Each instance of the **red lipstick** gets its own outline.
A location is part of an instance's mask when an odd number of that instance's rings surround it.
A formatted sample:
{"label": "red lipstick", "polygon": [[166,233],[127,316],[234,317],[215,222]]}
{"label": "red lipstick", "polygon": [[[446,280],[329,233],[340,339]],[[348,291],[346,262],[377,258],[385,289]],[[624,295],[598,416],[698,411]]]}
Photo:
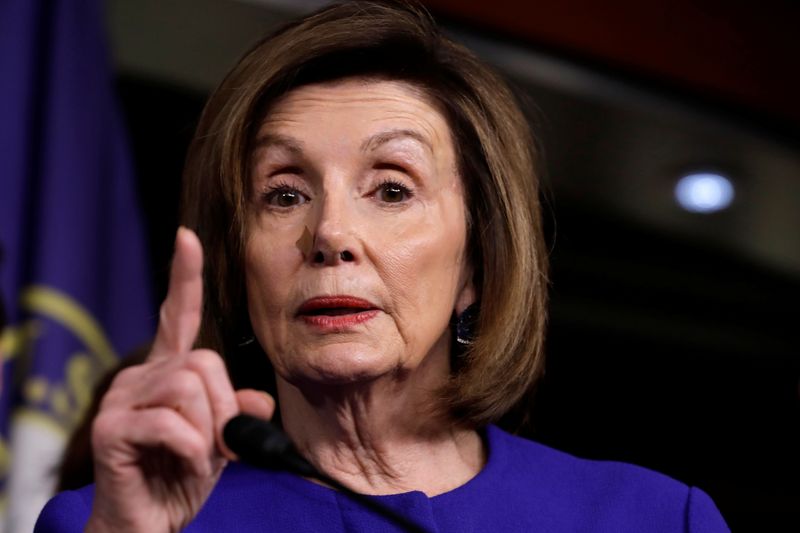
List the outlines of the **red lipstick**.
{"label": "red lipstick", "polygon": [[309,299],[300,306],[296,315],[307,324],[323,331],[341,331],[374,318],[380,310],[378,306],[364,299],[346,295],[344,296],[326,296]]}

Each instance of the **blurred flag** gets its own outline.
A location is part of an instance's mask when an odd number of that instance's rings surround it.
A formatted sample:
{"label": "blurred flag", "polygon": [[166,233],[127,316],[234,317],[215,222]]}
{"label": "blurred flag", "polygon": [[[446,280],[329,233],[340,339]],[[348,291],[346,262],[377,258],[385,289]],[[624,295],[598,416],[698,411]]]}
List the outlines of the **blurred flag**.
{"label": "blurred flag", "polygon": [[104,34],[100,0],[3,0],[0,4],[0,244],[4,257],[0,266],[0,290],[8,323],[0,338],[0,351],[4,357],[0,412],[0,486],[5,532],[31,532],[34,520],[55,485],[54,471],[67,435],[88,403],[94,380],[116,362],[116,358],[148,339],[153,331],[154,312],[151,306],[142,220],[138,210],[131,162],[115,99]]}

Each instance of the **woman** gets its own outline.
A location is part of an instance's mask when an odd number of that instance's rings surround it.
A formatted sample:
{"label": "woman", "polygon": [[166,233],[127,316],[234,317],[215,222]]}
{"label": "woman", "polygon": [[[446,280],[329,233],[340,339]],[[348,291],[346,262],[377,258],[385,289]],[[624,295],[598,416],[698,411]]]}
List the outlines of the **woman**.
{"label": "woman", "polygon": [[[269,419],[277,400],[282,427],[314,466],[359,492],[374,496],[431,531],[542,530],[722,531],[727,528],[707,495],[667,478],[626,464],[586,462],[511,436],[491,425],[527,393],[541,370],[546,290],[546,260],[539,218],[534,146],[525,121],[505,84],[463,48],[442,37],[423,9],[407,4],[358,2],[326,8],[277,32],[247,53],[211,98],[203,114],[185,169],[185,229],[178,230],[169,291],[152,352],[145,364],[121,373],[104,399],[93,429],[96,486],[57,496],[44,511],[37,527],[42,531],[122,531],[228,530],[289,531],[393,531],[398,527],[327,487],[284,472],[261,472],[237,463],[220,436],[225,422],[241,411]],[[224,355],[236,392],[219,354]]]}

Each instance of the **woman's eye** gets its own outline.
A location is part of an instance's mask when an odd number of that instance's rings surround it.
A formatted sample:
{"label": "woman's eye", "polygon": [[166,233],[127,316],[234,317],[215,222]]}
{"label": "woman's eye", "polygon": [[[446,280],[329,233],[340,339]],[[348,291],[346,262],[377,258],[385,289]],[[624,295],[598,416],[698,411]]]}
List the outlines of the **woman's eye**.
{"label": "woman's eye", "polygon": [[309,199],[298,190],[288,187],[279,187],[266,194],[266,200],[269,205],[284,208],[292,207],[304,204]]}
{"label": "woman's eye", "polygon": [[377,195],[380,200],[387,203],[399,203],[411,197],[411,193],[409,189],[403,185],[395,182],[388,182],[383,184],[378,188]]}

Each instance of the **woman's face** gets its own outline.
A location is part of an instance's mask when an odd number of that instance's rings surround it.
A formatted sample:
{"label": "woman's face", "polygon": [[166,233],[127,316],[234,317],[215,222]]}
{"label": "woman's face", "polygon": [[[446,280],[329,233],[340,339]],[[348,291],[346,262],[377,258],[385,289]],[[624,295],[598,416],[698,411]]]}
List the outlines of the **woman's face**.
{"label": "woman's face", "polygon": [[471,270],[465,261],[466,227],[464,192],[457,168],[452,138],[445,119],[414,86],[400,82],[351,79],[296,88],[274,104],[259,130],[252,158],[252,185],[245,271],[249,311],[254,331],[279,375],[296,385],[305,382],[341,384],[409,373],[436,359],[433,368],[446,369],[449,350],[448,322],[454,310],[460,311],[474,300]]}

